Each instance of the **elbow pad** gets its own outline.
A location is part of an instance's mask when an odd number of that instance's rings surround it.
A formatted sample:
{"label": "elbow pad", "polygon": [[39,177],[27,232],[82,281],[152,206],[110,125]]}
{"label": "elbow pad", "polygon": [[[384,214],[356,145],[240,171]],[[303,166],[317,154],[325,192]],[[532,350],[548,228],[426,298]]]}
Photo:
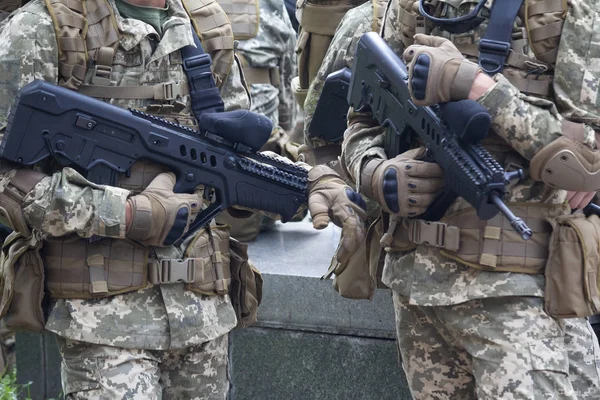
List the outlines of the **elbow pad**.
{"label": "elbow pad", "polygon": [[547,145],[535,155],[531,161],[530,168],[531,177],[535,180],[540,181],[554,188],[566,190],[591,192],[600,190],[600,151],[562,135],[560,138]]}

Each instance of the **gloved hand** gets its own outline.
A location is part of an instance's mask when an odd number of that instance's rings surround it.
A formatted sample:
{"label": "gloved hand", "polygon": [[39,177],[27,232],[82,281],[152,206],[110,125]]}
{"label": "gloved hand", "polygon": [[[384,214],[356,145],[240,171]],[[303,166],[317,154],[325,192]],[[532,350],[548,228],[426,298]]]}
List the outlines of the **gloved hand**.
{"label": "gloved hand", "polygon": [[476,76],[481,70],[477,64],[464,58],[452,42],[444,38],[418,34],[414,36],[415,43],[404,50],[403,57],[408,66],[409,78],[409,90],[416,105],[426,106],[451,101],[455,101],[467,99]]}
{"label": "gloved hand", "polygon": [[444,185],[442,168],[437,164],[418,160],[424,156],[425,148],[418,148],[406,152],[390,160],[375,159],[368,162],[364,168],[361,178],[361,192],[378,202],[386,212],[404,217],[411,217],[423,214],[436,197],[436,193],[442,189]]}
{"label": "gloved hand", "polygon": [[188,230],[191,223],[201,209],[202,199],[198,194],[183,194],[172,192],[176,182],[174,173],[160,173],[141,194],[131,197],[127,201],[131,209],[131,221],[127,228],[126,236],[143,244],[155,246],[169,246],[182,237]]}
{"label": "gloved hand", "polygon": [[348,186],[333,169],[324,165],[318,165],[310,170],[308,174],[309,186],[309,194],[308,203],[314,229],[324,229],[330,221],[342,228],[340,243],[338,247],[337,258],[341,261],[346,261],[359,247],[365,238],[366,204],[362,197]]}

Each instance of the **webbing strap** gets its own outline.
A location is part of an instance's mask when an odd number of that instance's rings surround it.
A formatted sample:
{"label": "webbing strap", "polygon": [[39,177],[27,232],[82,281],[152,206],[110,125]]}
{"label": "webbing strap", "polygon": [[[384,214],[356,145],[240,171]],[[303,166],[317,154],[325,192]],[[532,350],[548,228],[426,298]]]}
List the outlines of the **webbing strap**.
{"label": "webbing strap", "polygon": [[154,85],[142,86],[108,86],[90,85],[84,84],[80,87],[79,92],[90,97],[101,98],[130,99],[143,99],[164,100],[168,101],[175,100],[179,97],[189,94],[189,89],[179,81],[174,81]]}
{"label": "webbing strap", "polygon": [[104,258],[102,254],[93,254],[88,257],[86,261],[89,270],[90,284],[90,290],[93,295],[103,295],[108,293],[108,287],[106,277],[104,271]]}
{"label": "webbing strap", "polygon": [[492,7],[487,29],[484,36],[479,43],[479,55],[478,60],[482,70],[491,76],[502,71],[511,47],[510,43],[512,35],[512,28],[516,17],[523,0],[505,0],[503,1],[495,1]]}
{"label": "webbing strap", "polygon": [[279,67],[265,68],[256,68],[245,66],[241,69],[243,69],[244,75],[248,84],[269,84],[275,87],[279,87],[280,83],[279,72]]}
{"label": "webbing strap", "polygon": [[181,49],[182,59],[182,66],[188,78],[191,101],[191,107],[194,115],[199,121],[202,114],[213,112],[224,112],[224,104],[219,89],[216,85],[211,69],[212,61],[210,55],[205,52],[201,42],[194,28],[192,26],[192,34],[196,47],[189,45]]}

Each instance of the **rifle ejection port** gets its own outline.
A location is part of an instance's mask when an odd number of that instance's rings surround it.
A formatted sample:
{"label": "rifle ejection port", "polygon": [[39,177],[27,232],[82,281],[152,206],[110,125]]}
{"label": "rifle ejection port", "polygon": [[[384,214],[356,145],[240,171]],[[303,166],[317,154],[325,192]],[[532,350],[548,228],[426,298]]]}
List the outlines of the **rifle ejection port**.
{"label": "rifle ejection port", "polygon": [[79,115],[77,118],[75,125],[81,128],[88,129],[92,130],[97,123],[97,122],[90,118],[83,116]]}

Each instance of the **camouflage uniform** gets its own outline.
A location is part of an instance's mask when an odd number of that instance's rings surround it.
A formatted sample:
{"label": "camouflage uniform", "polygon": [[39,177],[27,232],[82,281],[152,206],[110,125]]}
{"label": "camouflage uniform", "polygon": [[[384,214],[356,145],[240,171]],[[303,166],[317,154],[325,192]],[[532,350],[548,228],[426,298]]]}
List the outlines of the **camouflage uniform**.
{"label": "camouflage uniform", "polygon": [[237,48],[238,53],[244,66],[263,69],[270,68],[278,68],[279,87],[264,83],[250,84],[250,91],[252,102],[251,110],[265,115],[271,119],[274,126],[280,126],[287,131],[291,129],[295,116],[295,105],[291,86],[291,80],[297,73],[294,52],[296,44],[296,34],[282,2],[275,0],[259,0],[260,22],[258,32],[254,38],[240,41]]}
{"label": "camouflage uniform", "polygon": [[[304,136],[305,134],[304,142],[312,148],[324,147],[331,144],[323,139],[316,137],[310,136],[308,130],[326,79],[329,74],[345,67],[352,68],[354,55],[358,41],[363,34],[372,31],[379,31],[380,21],[373,21],[374,11],[374,3],[369,1],[348,11],[340,22],[323,61],[318,71],[316,76],[310,84],[304,105],[305,117]],[[380,9],[383,5],[378,5]]]}
{"label": "camouflage uniform", "polygon": [[[282,2],[275,0],[259,0],[260,21],[257,35],[253,38],[239,41],[237,51],[244,68],[259,69],[276,69],[278,73],[278,87],[268,83],[253,83],[249,78],[249,88],[252,101],[251,110],[264,115],[272,120],[274,128],[270,138],[261,150],[274,152],[292,159],[296,158],[294,147],[286,144],[289,140],[288,133],[293,125],[296,113],[296,108],[291,87],[291,80],[297,73],[294,52],[296,41],[296,34]],[[250,241],[256,238],[261,231],[273,226],[275,221],[258,213],[252,213],[241,218],[236,218],[227,211],[218,216],[217,221],[231,226],[231,235],[240,241]]]}
{"label": "camouflage uniform", "polygon": [[[112,398],[153,399],[163,398],[226,398],[228,386],[227,363],[227,334],[236,324],[236,318],[229,296],[206,296],[184,290],[183,283],[148,287],[138,291],[106,298],[57,300],[52,308],[45,328],[59,335],[59,344],[63,358],[62,368],[63,388],[66,397],[84,399]],[[53,175],[45,178],[26,196],[24,210],[27,222],[42,236],[61,236],[75,232],[81,237],[102,236],[125,238],[125,198],[143,188],[164,168],[160,166],[141,163],[135,165],[145,170],[139,183],[121,176],[121,188],[91,185],[71,169],[44,171]],[[110,78],[120,86],[132,86],[169,80],[187,82],[186,75],[176,60],[181,48],[192,43],[190,20],[179,0],[167,0],[169,13],[160,42],[154,28],[142,21],[122,17],[114,4],[114,0],[110,0],[121,36]],[[0,126],[5,123],[9,107],[18,90],[35,78],[58,84],[58,49],[54,27],[48,11],[41,0],[34,0],[14,15],[0,37]],[[221,90],[227,109],[248,108],[250,104],[235,63]],[[178,247],[152,248],[158,258],[182,258],[185,243]],[[113,99],[111,103],[124,107],[144,109],[153,101]],[[189,97],[179,99],[187,105],[184,111],[189,114]]]}
{"label": "camouflage uniform", "polygon": [[[438,248],[418,244],[415,251],[406,254],[389,252],[386,257],[382,280],[393,290],[399,344],[405,371],[415,399],[509,398],[513,399],[580,398],[600,398],[600,354],[597,341],[587,321],[582,319],[556,320],[548,316],[543,310],[544,276],[505,272],[491,272],[472,268],[443,256]],[[495,75],[496,84],[477,101],[491,111],[492,127],[486,143],[499,145],[503,151],[494,153],[504,162],[507,153],[516,154],[527,173],[528,162],[538,150],[561,135],[561,117],[555,105],[559,106],[563,115],[579,122],[587,122],[585,142],[593,146],[595,138],[590,124],[598,126],[595,82],[600,78],[597,60],[583,60],[580,48],[571,49],[568,44],[578,42],[575,38],[563,36],[556,64],[554,101],[524,95],[502,75]],[[345,133],[342,162],[344,168],[360,188],[361,169],[370,158],[387,158],[383,149],[383,129],[363,121],[349,125]],[[527,177],[511,188],[507,201],[516,202],[563,204],[567,191],[550,189]],[[402,0],[391,0],[382,36],[397,54],[401,55],[411,35],[404,35]],[[584,1],[572,1],[566,23],[581,29],[591,29],[593,22]],[[581,93],[570,93],[567,82],[575,80],[582,82],[584,75],[587,79]],[[448,214],[470,206],[459,198],[449,209]],[[474,30],[475,41],[481,37],[485,28],[485,23]],[[458,10],[448,5],[446,17],[457,16]],[[435,28],[431,34],[459,40]],[[466,13],[469,7],[462,7],[459,12]]]}

